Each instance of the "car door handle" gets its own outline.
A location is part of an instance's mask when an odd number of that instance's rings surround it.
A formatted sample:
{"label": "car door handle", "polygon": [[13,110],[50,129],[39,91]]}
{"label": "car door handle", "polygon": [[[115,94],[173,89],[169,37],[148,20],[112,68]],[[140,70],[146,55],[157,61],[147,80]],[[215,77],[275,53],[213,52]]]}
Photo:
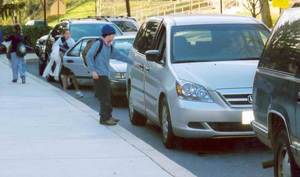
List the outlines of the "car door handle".
{"label": "car door handle", "polygon": [[72,60],[66,60],[67,63],[74,63],[74,61]]}
{"label": "car door handle", "polygon": [[144,66],[144,70],[146,71],[150,71],[150,67],[148,66]]}
{"label": "car door handle", "polygon": [[139,69],[144,70],[145,68],[146,67],[142,64],[137,64],[138,68],[141,68]]}

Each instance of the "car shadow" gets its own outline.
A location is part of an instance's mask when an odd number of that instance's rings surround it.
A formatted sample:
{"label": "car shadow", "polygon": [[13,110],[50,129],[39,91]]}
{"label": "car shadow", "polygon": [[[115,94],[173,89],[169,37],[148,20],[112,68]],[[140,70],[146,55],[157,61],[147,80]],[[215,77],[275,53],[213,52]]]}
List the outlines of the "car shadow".
{"label": "car shadow", "polygon": [[[226,138],[204,139],[194,139],[178,138],[177,141],[176,146],[176,150],[189,151],[191,151],[203,156],[211,154],[227,154],[240,153],[263,152],[271,152],[268,147],[263,144],[255,137],[246,137],[244,138]],[[148,121],[147,125],[143,128],[147,128],[154,132],[160,137],[161,131],[160,127],[151,122]]]}

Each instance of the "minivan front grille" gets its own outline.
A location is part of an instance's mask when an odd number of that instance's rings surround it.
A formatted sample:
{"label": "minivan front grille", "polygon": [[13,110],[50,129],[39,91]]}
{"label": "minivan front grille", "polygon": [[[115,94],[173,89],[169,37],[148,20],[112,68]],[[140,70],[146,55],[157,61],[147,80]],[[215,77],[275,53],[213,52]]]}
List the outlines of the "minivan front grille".
{"label": "minivan front grille", "polygon": [[223,96],[226,102],[232,107],[251,107],[252,105],[252,94],[224,94]]}
{"label": "minivan front grille", "polygon": [[216,131],[225,132],[242,132],[253,131],[251,126],[249,125],[243,125],[239,122],[209,122],[208,125],[213,129]]}

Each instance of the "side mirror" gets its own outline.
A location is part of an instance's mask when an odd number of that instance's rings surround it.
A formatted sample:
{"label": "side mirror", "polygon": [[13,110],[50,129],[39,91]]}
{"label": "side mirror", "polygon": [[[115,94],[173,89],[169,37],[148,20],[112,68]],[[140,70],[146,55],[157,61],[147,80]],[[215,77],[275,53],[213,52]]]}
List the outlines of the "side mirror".
{"label": "side mirror", "polygon": [[146,58],[148,61],[157,62],[159,62],[159,58],[160,54],[159,50],[149,50],[145,52]]}

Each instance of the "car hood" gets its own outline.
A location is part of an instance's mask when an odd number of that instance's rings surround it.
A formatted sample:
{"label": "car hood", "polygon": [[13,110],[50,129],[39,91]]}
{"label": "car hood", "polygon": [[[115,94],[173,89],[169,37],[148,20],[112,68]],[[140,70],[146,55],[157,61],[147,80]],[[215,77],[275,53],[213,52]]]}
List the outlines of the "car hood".
{"label": "car hood", "polygon": [[126,72],[127,67],[127,63],[123,62],[113,59],[111,59],[110,62],[110,67],[112,71],[117,72]]}
{"label": "car hood", "polygon": [[211,62],[182,63],[174,64],[172,65],[176,74],[179,79],[196,83],[204,86],[210,90],[226,89],[241,88],[252,88],[256,69],[258,64],[258,60],[245,60],[243,61],[233,61]]}

